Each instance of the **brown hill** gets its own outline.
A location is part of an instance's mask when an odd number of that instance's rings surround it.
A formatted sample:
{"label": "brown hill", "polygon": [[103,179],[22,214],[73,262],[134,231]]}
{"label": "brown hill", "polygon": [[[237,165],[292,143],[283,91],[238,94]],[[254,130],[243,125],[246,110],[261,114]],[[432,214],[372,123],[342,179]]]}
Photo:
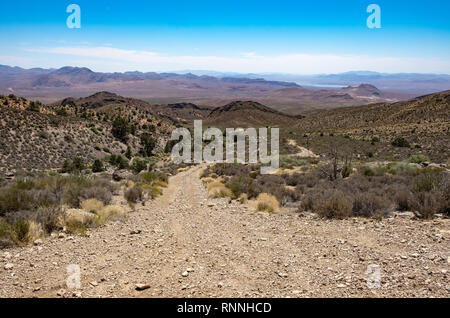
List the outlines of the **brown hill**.
{"label": "brown hill", "polygon": [[400,149],[396,148],[389,150],[395,158],[396,153],[407,152],[403,155],[409,155],[419,152],[425,153],[435,160],[445,162],[450,158],[450,90],[438,93],[420,97],[406,102],[392,103],[381,103],[364,106],[340,108],[315,112],[298,122],[297,127],[301,130],[313,135],[324,134],[345,135],[350,139],[370,141],[379,140],[391,149],[391,142],[397,138],[404,138],[410,143],[411,148]]}
{"label": "brown hill", "polygon": [[235,101],[224,106],[214,109],[205,120],[205,123],[210,126],[221,127],[258,127],[275,126],[290,125],[294,124],[298,117],[296,117],[285,114],[256,102],[250,101]]}
{"label": "brown hill", "polygon": [[[171,132],[175,127],[171,121],[164,117],[154,113],[147,102],[126,98],[108,92],[101,92],[85,98],[67,98],[50,105],[45,105],[27,100],[13,95],[0,97],[0,172],[23,170],[28,171],[56,168],[60,168],[65,160],[72,160],[76,157],[82,157],[87,163],[97,158],[103,158],[110,154],[118,154],[125,151],[128,145],[134,153],[141,149],[140,136],[144,133],[150,133],[157,141],[157,151],[162,150],[170,136]],[[112,121],[118,117],[124,118],[128,127],[128,136],[126,141],[114,137],[112,133]]]}

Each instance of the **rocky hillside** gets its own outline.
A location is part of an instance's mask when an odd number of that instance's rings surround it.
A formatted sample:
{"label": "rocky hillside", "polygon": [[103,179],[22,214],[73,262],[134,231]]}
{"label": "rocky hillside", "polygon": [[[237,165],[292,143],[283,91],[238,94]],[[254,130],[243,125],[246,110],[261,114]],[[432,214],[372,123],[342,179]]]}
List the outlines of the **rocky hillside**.
{"label": "rocky hillside", "polygon": [[215,108],[204,121],[210,126],[223,127],[254,127],[256,128],[270,126],[281,126],[287,124],[293,124],[299,118],[285,114],[256,102],[250,101],[237,101],[228,104],[222,107]]}
{"label": "rocky hillside", "polygon": [[[298,128],[311,134],[342,134],[352,139],[365,140],[380,140],[389,145],[397,138],[405,138],[411,146],[403,148],[410,152],[409,147],[414,147],[417,152],[424,152],[436,160],[446,162],[450,155],[449,145],[450,141],[450,90],[439,93],[423,96],[406,102],[374,104],[365,106],[341,108],[323,111],[318,111],[297,122]],[[403,150],[397,147],[397,151]]]}
{"label": "rocky hillside", "polygon": [[[147,133],[157,140],[157,149],[163,149],[174,126],[169,120],[152,113],[146,102],[126,98],[106,92],[102,92],[89,97],[77,99],[67,98],[59,102],[49,105],[27,100],[13,95],[7,96],[0,96],[0,173],[13,173],[20,170],[26,171],[59,168],[65,160],[71,160],[76,157],[80,157],[87,161],[91,161],[97,158],[102,158],[110,154],[116,154],[125,152],[128,146],[135,152],[140,150],[140,136]],[[115,136],[112,131],[114,121],[119,118],[123,118],[126,128],[123,138]]]}

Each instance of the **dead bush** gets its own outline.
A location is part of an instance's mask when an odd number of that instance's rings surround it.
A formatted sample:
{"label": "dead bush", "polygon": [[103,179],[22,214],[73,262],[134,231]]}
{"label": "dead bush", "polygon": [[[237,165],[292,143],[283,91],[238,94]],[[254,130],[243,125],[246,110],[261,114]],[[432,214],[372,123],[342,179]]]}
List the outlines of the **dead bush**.
{"label": "dead bush", "polygon": [[334,190],[325,192],[321,199],[317,202],[314,203],[314,208],[316,213],[320,216],[324,218],[332,218],[343,219],[351,216],[353,208],[353,200],[349,196],[342,192],[337,190]]}
{"label": "dead bush", "polygon": [[133,186],[125,191],[124,196],[127,201],[131,203],[136,203],[143,200],[143,191],[141,187],[137,186]]}
{"label": "dead bush", "polygon": [[353,203],[353,216],[360,216],[371,217],[375,215],[386,215],[388,211],[389,205],[390,205],[387,199],[375,193],[371,192],[364,193],[360,193],[355,195]]}

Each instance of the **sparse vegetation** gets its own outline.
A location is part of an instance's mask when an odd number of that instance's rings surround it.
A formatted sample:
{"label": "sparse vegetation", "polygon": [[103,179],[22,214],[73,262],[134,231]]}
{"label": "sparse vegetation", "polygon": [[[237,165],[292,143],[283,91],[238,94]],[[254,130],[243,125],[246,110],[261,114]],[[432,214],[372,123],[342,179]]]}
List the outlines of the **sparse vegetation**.
{"label": "sparse vegetation", "polygon": [[449,214],[449,192],[450,174],[441,169],[431,168],[419,168],[407,163],[400,163],[375,166],[360,166],[356,173],[350,174],[343,173],[335,179],[329,178],[329,174],[324,174],[322,168],[318,167],[308,172],[277,175],[264,175],[254,174],[258,167],[218,164],[210,167],[203,172],[202,179],[211,194],[216,197],[230,197],[244,202],[248,199],[258,199],[261,194],[271,195],[283,206],[293,203],[298,205],[300,211],[312,211],[325,218],[344,218],[352,216],[369,217],[381,217],[386,216],[395,211],[412,211],[422,218],[428,218],[437,213]]}
{"label": "sparse vegetation", "polygon": [[262,193],[260,194],[259,194],[256,200],[257,202],[257,207],[258,211],[271,212],[277,212],[279,209],[280,205],[278,201],[275,196],[266,193]]}
{"label": "sparse vegetation", "polygon": [[404,138],[402,137],[398,137],[392,141],[392,145],[395,147],[399,147],[410,148],[411,146],[409,142]]}

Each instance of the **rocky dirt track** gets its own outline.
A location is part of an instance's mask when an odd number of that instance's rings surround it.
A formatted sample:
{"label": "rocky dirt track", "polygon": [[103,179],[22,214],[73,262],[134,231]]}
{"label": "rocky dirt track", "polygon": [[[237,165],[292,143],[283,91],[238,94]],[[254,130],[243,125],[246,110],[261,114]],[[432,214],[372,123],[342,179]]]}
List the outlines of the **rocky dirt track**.
{"label": "rocky dirt track", "polygon": [[[61,235],[45,240],[43,245],[0,251],[0,297],[449,297],[450,227],[449,220],[418,221],[399,218],[392,218],[381,221],[367,219],[323,220],[289,211],[273,214],[256,213],[253,209],[225,199],[209,199],[206,191],[198,178],[199,167],[172,177],[163,196],[143,206],[139,205],[125,222],[115,222],[89,232],[87,237]],[[66,286],[67,268],[72,263],[81,267],[81,289],[70,289]],[[372,264],[378,265],[381,271],[381,287],[369,289],[367,285],[367,267]],[[136,290],[137,284],[147,285],[141,291]]]}

